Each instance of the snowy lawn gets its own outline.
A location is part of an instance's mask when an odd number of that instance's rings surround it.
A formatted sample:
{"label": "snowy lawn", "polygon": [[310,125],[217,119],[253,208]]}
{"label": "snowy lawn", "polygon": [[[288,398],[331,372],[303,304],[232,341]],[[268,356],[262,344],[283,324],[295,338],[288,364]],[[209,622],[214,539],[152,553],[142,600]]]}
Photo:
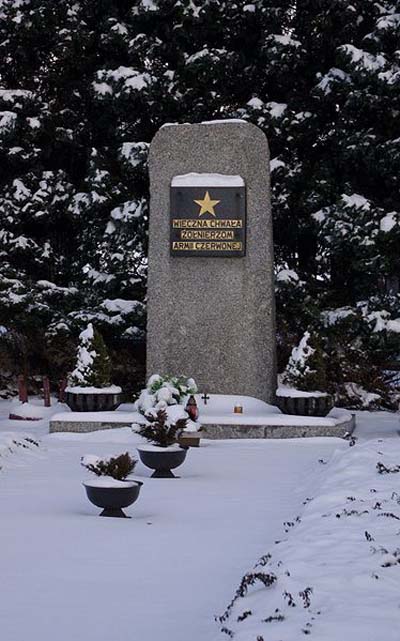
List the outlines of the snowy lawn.
{"label": "snowy lawn", "polygon": [[345,451],[336,450],[326,465],[325,473],[304,502],[299,514],[287,522],[284,537],[271,546],[244,576],[220,620],[222,634],[239,641],[296,641],[306,634],[321,641],[360,641],[399,641],[400,593],[400,462],[399,415],[383,413],[360,413],[359,440]]}
{"label": "snowy lawn", "polygon": [[[177,471],[181,479],[149,479],[151,471],[138,463],[133,476],[145,482],[138,501],[125,511],[133,518],[129,520],[98,518],[99,509],[88,502],[81,481],[89,476],[79,463],[83,454],[108,455],[128,451],[132,453],[138,440],[127,428],[86,434],[47,434],[47,420],[32,424],[6,420],[7,403],[0,403],[0,430],[4,432],[29,433],[41,438],[40,447],[34,452],[19,448],[16,455],[8,458],[0,473],[0,507],[2,518],[0,545],[3,551],[0,608],[1,638],[7,641],[24,641],[28,638],[43,641],[92,641],[136,639],[143,641],[209,641],[221,637],[213,617],[223,612],[242,576],[264,554],[285,544],[275,545],[275,541],[287,537],[283,523],[302,513],[303,501],[329,480],[327,472],[334,463],[326,465],[318,461],[337,461],[363,446],[350,447],[338,439],[313,439],[274,441],[207,441],[198,449],[191,449],[184,464]],[[393,433],[396,417],[382,413],[373,418],[377,426],[385,419]],[[268,609],[268,588],[259,592]]]}

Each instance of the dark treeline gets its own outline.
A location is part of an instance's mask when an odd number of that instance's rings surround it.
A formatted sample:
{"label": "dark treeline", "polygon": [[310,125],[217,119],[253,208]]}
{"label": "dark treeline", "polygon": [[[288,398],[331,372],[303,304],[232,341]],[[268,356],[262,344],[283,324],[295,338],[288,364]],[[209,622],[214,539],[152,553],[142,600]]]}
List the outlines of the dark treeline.
{"label": "dark treeline", "polygon": [[11,390],[17,373],[24,371],[32,377],[47,372],[54,381],[70,369],[78,333],[90,320],[102,332],[113,357],[115,382],[134,389],[143,383],[148,189],[146,163],[149,142],[161,124],[238,117],[255,123],[265,131],[271,147],[276,270],[279,365],[284,370],[293,346],[298,344],[307,329],[321,353],[329,384],[347,404],[361,404],[366,391],[376,393],[386,406],[393,406],[389,370],[395,369],[400,353],[400,191],[400,63],[398,51],[400,19],[394,2],[363,0],[246,1],[210,0],[57,0],[3,0],[0,4],[0,320],[1,389]]}

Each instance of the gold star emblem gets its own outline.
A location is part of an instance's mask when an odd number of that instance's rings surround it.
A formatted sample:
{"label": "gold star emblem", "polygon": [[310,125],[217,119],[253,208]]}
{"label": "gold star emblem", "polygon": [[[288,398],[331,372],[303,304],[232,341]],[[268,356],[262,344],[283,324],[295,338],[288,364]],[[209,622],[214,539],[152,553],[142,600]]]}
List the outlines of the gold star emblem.
{"label": "gold star emblem", "polygon": [[202,200],[195,200],[193,201],[201,207],[199,214],[199,216],[200,216],[206,213],[209,213],[215,217],[216,215],[214,209],[214,207],[221,201],[219,200],[211,200],[208,190]]}

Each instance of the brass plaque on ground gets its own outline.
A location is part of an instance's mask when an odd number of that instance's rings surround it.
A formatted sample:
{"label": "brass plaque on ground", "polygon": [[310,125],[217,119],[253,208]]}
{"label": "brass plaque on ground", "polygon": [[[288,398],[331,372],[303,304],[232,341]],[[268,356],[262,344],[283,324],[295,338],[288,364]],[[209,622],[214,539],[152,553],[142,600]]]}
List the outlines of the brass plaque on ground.
{"label": "brass plaque on ground", "polygon": [[171,186],[170,199],[170,252],[172,256],[187,257],[244,257],[246,252],[246,195],[244,186],[215,187],[193,186]]}

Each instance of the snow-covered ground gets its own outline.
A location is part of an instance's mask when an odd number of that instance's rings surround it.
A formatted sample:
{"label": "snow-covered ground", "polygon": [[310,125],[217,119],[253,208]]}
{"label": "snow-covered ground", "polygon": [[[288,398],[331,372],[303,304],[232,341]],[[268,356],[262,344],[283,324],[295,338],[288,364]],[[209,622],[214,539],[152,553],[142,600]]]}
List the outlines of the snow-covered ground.
{"label": "snow-covered ground", "polygon": [[295,641],[309,634],[320,641],[381,641],[399,641],[400,595],[400,438],[394,437],[366,440],[344,452],[336,451],[329,462],[320,484],[305,500],[299,515],[288,522],[285,535],[280,542],[273,545],[243,578],[237,594],[221,618],[221,631],[230,638],[240,641],[266,640],[271,641]]}
{"label": "snow-covered ground", "polygon": [[[356,639],[358,628],[363,641],[394,640],[394,616],[400,614],[395,594],[389,599],[388,588],[398,589],[399,565],[381,569],[379,563],[386,555],[370,552],[370,546],[387,546],[390,559],[396,559],[396,538],[400,525],[395,518],[374,516],[376,524],[363,527],[367,515],[336,518],[332,512],[356,509],[361,512],[370,487],[381,493],[375,500],[394,501],[388,495],[398,482],[395,472],[380,476],[374,467],[375,458],[395,465],[400,417],[393,413],[358,414],[358,443],[353,447],[338,439],[207,441],[199,448],[190,450],[177,480],[149,479],[151,471],[138,463],[133,476],[145,482],[138,501],[126,510],[131,520],[98,518],[99,510],[87,501],[81,482],[89,475],[80,465],[80,456],[87,454],[102,456],[128,451],[134,454],[138,438],[128,428],[83,434],[48,434],[48,419],[31,423],[7,420],[10,403],[0,402],[0,439],[11,431],[19,437],[28,433],[41,442],[34,450],[22,448],[0,460],[0,494],[2,569],[0,600],[0,634],[3,641],[24,641],[28,638],[43,641],[95,641],[135,639],[142,641],[210,641],[223,638],[213,617],[223,613],[242,577],[262,555],[273,551],[273,562],[283,560],[286,566],[278,572],[295,567],[294,586],[313,587],[311,606],[325,608],[311,632],[315,639]],[[300,639],[311,614],[300,605],[292,610],[301,613],[273,626],[256,630],[267,641]],[[377,610],[376,626],[354,622],[347,638],[338,608],[339,596],[349,618],[351,598],[367,600],[366,606]],[[267,618],[271,610],[271,588],[257,589],[256,596]],[[307,556],[324,549],[327,561],[318,574]],[[359,534],[353,581],[349,580],[350,545]],[[338,555],[344,577],[333,571],[330,561]],[[384,504],[381,510],[400,514],[400,507]],[[372,449],[378,435],[383,438],[379,455]],[[342,546],[340,535],[342,522],[349,544]],[[363,529],[369,529],[376,542],[367,542]],[[331,516],[320,520],[317,510],[331,511]],[[237,627],[237,639],[254,640],[258,635],[240,636]],[[303,520],[295,528],[289,525],[297,515]],[[247,633],[248,615],[243,622],[243,634]],[[352,494],[357,502],[342,503]],[[381,575],[378,581],[369,577],[374,572]],[[340,587],[349,589],[347,598],[340,591]],[[51,411],[62,411],[64,407],[55,405]],[[316,502],[317,493],[328,498]],[[316,500],[303,505],[310,496]]]}

